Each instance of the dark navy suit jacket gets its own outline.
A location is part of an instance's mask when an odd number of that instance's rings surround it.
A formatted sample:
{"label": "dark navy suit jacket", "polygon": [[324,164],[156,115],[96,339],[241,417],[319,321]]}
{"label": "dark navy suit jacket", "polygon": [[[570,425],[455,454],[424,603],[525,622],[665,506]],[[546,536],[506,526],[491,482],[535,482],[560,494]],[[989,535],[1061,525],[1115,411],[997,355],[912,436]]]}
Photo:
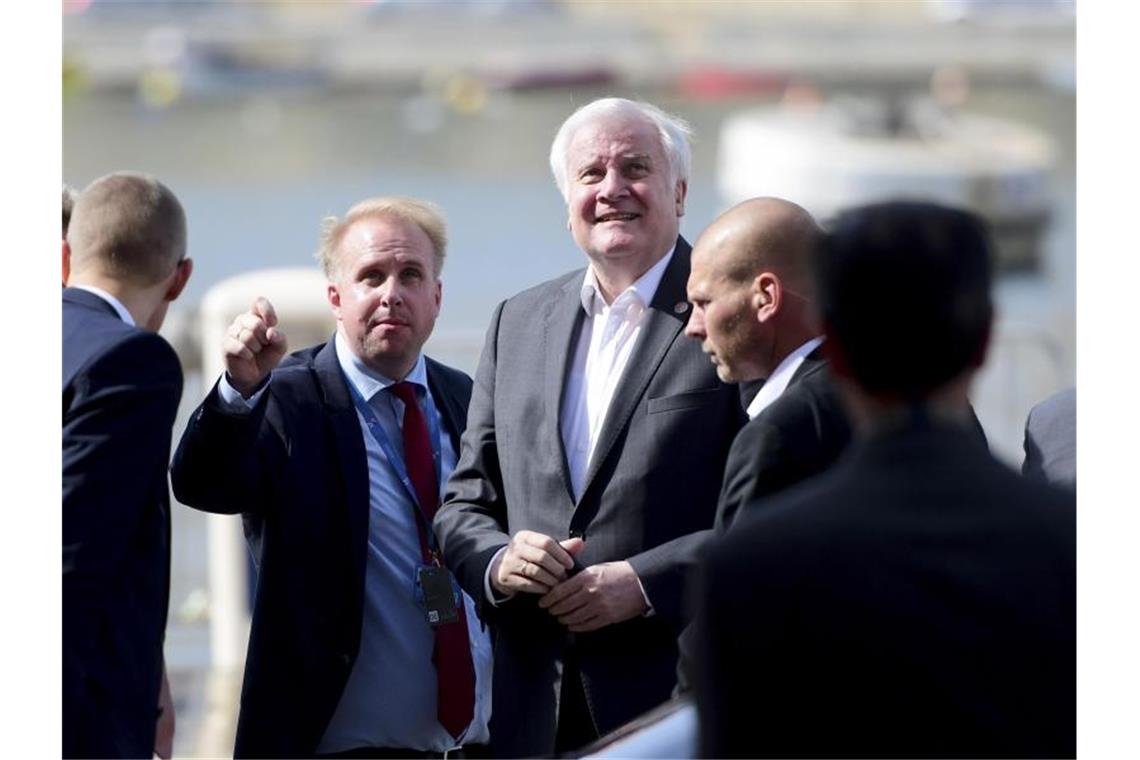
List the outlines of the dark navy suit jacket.
{"label": "dark navy suit jacket", "polygon": [[1022,478],[991,457],[974,430],[925,427],[890,432],[852,445],[829,471],[769,498],[761,510],[747,504],[733,527],[703,549],[695,630],[696,691],[701,730],[700,755],[710,757],[1073,757],[1075,752],[1076,661],[1075,506],[1073,495]]}
{"label": "dark navy suit jacket", "polygon": [[[194,412],[175,455],[171,478],[178,501],[209,512],[243,514],[247,536],[257,557],[259,569],[235,747],[235,757],[300,757],[313,755],[336,708],[358,652],[362,622],[369,511],[369,487],[365,446],[355,408],[331,341],[293,354],[274,370],[269,388],[249,415],[235,415],[223,409],[216,387]],[[429,387],[457,452],[472,384],[467,375],[426,358]]]}
{"label": "dark navy suit jacket", "polygon": [[169,494],[167,479],[171,431],[182,390],[182,372],[174,350],[156,334],[125,324],[107,302],[92,293],[72,288],[63,290],[62,509],[63,756],[68,757],[152,757],[169,587]]}

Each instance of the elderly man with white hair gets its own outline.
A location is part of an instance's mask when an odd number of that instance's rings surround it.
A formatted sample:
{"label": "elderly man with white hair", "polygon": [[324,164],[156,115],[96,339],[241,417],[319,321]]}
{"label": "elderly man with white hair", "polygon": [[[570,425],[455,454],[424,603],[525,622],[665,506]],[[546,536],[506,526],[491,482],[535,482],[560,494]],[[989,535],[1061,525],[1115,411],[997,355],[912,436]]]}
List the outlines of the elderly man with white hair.
{"label": "elderly man with white hair", "polygon": [[477,375],[458,463],[434,526],[447,563],[497,632],[491,736],[495,756],[539,756],[576,749],[669,698],[675,682],[676,635],[684,623],[682,591],[696,548],[712,525],[726,453],[744,418],[737,387],[721,383],[697,344],[682,333],[691,310],[684,294],[690,267],[690,246],[678,233],[684,211],[690,160],[688,125],[648,104],[610,97],[583,106],[564,122],[551,145],[551,168],[568,208],[568,227],[589,265],[501,302],[493,314]]}

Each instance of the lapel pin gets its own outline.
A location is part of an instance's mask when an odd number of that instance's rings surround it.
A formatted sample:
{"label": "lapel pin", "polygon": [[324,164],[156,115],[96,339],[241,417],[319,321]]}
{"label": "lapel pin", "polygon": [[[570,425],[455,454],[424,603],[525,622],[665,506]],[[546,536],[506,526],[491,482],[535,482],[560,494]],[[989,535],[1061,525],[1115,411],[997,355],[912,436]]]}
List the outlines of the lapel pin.
{"label": "lapel pin", "polygon": [[676,314],[683,314],[688,311],[689,307],[689,303],[686,301],[680,301],[674,305],[673,309]]}

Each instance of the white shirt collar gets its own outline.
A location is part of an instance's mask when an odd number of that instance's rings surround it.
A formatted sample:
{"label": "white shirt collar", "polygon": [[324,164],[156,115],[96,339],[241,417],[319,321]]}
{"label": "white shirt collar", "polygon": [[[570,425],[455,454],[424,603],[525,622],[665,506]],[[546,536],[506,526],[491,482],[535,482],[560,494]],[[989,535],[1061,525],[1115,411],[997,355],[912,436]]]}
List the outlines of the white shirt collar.
{"label": "white shirt collar", "polygon": [[135,321],[125,306],[116,298],[105,290],[89,285],[74,285],[73,287],[89,292],[101,298],[111,306],[122,320],[129,325],[133,326],[137,326]]}
{"label": "white shirt collar", "polygon": [[[338,362],[347,379],[352,383],[366,401],[370,401],[376,394],[397,382],[369,368],[351,349],[346,339],[338,329],[334,339]],[[427,388],[426,363],[422,353],[418,356],[415,364],[404,380]]]}
{"label": "white shirt collar", "polygon": [[[619,301],[640,300],[641,307],[646,307],[651,303],[665,271],[675,252],[676,244],[671,250],[632,284],[614,299],[613,305],[617,305]],[[580,293],[583,307],[587,314],[592,316],[602,311],[605,305],[592,263],[586,271]]]}
{"label": "white shirt collar", "polygon": [[824,338],[819,336],[806,342],[785,357],[775,369],[748,406],[747,411],[749,419],[753,419],[776,400],[786,389],[791,379],[806,357],[822,343]]}

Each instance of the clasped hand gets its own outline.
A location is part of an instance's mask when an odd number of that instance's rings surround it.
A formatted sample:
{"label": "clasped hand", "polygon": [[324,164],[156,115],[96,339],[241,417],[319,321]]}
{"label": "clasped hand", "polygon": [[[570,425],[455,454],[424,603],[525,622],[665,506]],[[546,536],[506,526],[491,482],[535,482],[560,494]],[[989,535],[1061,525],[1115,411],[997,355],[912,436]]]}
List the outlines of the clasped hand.
{"label": "clasped hand", "polygon": [[635,571],[627,561],[603,563],[586,567],[571,578],[568,574],[585,543],[578,537],[558,542],[549,536],[531,531],[518,531],[491,569],[491,584],[498,592],[507,595],[520,592],[540,594],[539,606],[547,610],[572,632],[587,632],[630,619],[645,612],[647,605]]}

